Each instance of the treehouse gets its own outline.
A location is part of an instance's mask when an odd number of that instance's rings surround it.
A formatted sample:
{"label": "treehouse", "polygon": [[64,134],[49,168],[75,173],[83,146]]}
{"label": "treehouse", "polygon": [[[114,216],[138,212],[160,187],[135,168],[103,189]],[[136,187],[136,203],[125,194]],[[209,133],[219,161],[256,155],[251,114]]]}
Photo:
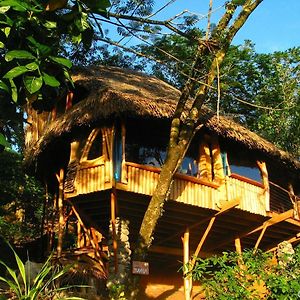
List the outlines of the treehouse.
{"label": "treehouse", "polygon": [[[66,223],[73,218],[77,225],[72,229],[76,236],[76,246],[72,248],[73,253],[94,253],[91,257],[99,260],[104,274],[130,270],[138,274],[145,274],[143,281],[149,291],[153,285],[152,295],[173,294],[176,300],[183,296],[179,288],[181,275],[177,271],[182,260],[187,261],[194,253],[202,258],[228,250],[239,251],[244,248],[260,248],[266,251],[274,251],[281,241],[295,243],[299,240],[300,224],[299,216],[300,162],[249,130],[229,118],[222,116],[218,117],[204,107],[201,117],[204,126],[197,132],[173,181],[168,198],[165,204],[163,216],[159,219],[147,262],[130,262],[130,256],[137,240],[140,225],[157,182],[166,153],[170,124],[180,92],[173,87],[153,77],[114,67],[91,67],[76,70],[73,77],[75,84],[74,93],[67,95],[67,103],[57,105],[56,111],[37,113],[28,108],[29,122],[26,133],[27,155],[26,160],[56,197],[52,203],[49,199],[47,206],[54,205],[52,209],[46,207],[44,224],[50,224],[51,211],[57,212],[59,219],[58,229],[47,225],[47,232],[50,237],[54,230],[58,231],[58,251],[62,251],[63,230],[67,228]],[[168,274],[169,281],[163,278],[164,274]],[[104,263],[108,259],[109,267]]]}

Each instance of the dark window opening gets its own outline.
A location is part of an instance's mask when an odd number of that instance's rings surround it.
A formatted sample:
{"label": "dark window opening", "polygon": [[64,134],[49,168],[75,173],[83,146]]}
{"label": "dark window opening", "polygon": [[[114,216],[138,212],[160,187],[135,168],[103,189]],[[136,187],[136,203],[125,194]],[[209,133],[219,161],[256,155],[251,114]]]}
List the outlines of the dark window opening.
{"label": "dark window opening", "polygon": [[101,130],[100,129],[97,135],[92,144],[87,157],[88,160],[92,160],[97,158],[103,155],[103,143]]}
{"label": "dark window opening", "polygon": [[166,149],[168,141],[168,137],[169,129],[165,124],[160,126],[159,127],[159,123],[150,123],[138,121],[134,122],[133,120],[127,122],[126,129],[126,143],[125,145],[126,161],[155,167],[161,167],[166,157]]}
{"label": "dark window opening", "polygon": [[242,156],[241,154],[237,153],[228,153],[227,157],[229,166],[231,173],[237,174],[261,183],[263,182],[262,179],[261,173],[255,161],[250,158],[248,159]]}

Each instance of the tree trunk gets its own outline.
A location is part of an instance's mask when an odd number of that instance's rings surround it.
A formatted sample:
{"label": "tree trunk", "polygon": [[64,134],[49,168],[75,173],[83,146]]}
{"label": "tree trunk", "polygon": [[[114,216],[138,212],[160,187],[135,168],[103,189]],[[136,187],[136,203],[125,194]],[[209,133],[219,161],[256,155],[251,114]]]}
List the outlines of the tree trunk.
{"label": "tree trunk", "polygon": [[[166,161],[162,167],[158,183],[152,197],[144,216],[139,233],[139,239],[134,252],[133,259],[142,261],[145,260],[148,250],[152,243],[153,237],[157,223],[163,212],[164,204],[170,192],[173,176],[180,165],[197,128],[200,126],[200,112],[203,104],[207,97],[208,93],[212,86],[216,77],[219,76],[219,68],[235,35],[244,24],[250,15],[263,0],[245,0],[240,12],[233,21],[238,6],[234,0],[226,4],[226,10],[215,29],[211,32],[209,40],[203,41],[199,41],[199,45],[195,61],[190,76],[183,89],[172,121],[169,144]],[[191,108],[183,114],[185,106],[190,97],[196,82],[198,83],[197,76],[201,67],[206,73],[206,78],[204,82],[200,82],[200,86],[196,92]],[[126,295],[127,299],[136,299],[138,294],[139,275],[131,278],[130,282],[127,286]]]}

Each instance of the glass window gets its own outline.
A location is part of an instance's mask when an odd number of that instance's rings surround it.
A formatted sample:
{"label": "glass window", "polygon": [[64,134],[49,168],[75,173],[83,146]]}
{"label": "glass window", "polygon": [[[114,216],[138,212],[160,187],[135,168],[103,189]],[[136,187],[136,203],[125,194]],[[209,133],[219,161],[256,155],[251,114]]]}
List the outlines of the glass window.
{"label": "glass window", "polygon": [[242,157],[240,154],[228,153],[228,160],[229,166],[231,173],[234,173],[248,178],[256,181],[262,183],[262,179],[260,171],[254,159]]}
{"label": "glass window", "polygon": [[87,157],[88,160],[92,160],[97,158],[103,155],[103,143],[101,130],[100,129],[97,135],[92,144]]}

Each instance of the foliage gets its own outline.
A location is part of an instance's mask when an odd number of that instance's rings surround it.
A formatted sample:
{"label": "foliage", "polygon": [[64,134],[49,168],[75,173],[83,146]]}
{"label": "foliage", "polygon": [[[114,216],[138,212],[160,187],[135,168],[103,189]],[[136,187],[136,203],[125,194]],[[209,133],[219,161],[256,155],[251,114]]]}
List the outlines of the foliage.
{"label": "foliage", "polygon": [[0,175],[0,235],[6,239],[16,243],[30,239],[37,236],[40,230],[40,221],[42,217],[42,207],[44,199],[44,192],[42,187],[33,177],[26,174],[25,173],[22,167],[22,156],[19,154],[12,151],[5,151],[0,154],[0,166],[1,170]]}
{"label": "foliage", "polygon": [[[101,26],[94,26],[93,18],[98,15],[107,17],[107,9],[110,5],[109,0],[102,0],[96,1],[83,0],[0,0],[0,105],[2,113],[0,115],[0,133],[7,134],[9,123],[22,124],[23,120],[22,112],[19,107],[29,102],[38,110],[49,110],[54,105],[53,101],[59,101],[62,97],[72,86],[72,82],[69,72],[72,65],[71,61],[64,57],[63,48],[73,44],[82,45],[82,51],[89,49],[96,33],[102,34]],[[15,117],[20,112],[20,118]]]}
{"label": "foliage", "polygon": [[[71,288],[71,286],[55,287],[55,282],[60,279],[69,271],[70,267],[65,267],[60,270],[54,267],[51,263],[51,255],[47,260],[42,267],[40,271],[35,278],[30,278],[30,274],[27,274],[28,270],[25,265],[15,251],[11,248],[13,252],[20,276],[18,276],[17,272],[12,269],[6,264],[2,261],[0,261],[0,264],[4,266],[6,270],[10,277],[10,279],[5,278],[0,275],[0,280],[8,285],[14,295],[18,299],[22,300],[53,299],[53,296],[58,296],[61,291],[67,290]],[[64,297],[64,299],[70,299],[79,300],[83,298],[75,297]]]}
{"label": "foliage", "polygon": [[[255,53],[254,45],[249,41],[245,41],[243,45],[230,47],[220,70],[220,88],[221,92],[220,107],[220,113],[233,117],[249,128],[271,141],[278,146],[292,153],[298,158],[300,154],[300,110],[300,86],[299,77],[300,47],[289,49],[285,51],[266,54]],[[148,62],[144,59],[144,70],[150,70],[156,76],[180,88],[182,87],[187,77],[188,71],[193,61],[197,48],[197,43],[178,35],[173,34],[154,39],[154,46],[140,45],[138,49],[157,60],[157,62]],[[217,106],[216,99],[218,98],[215,81],[214,88],[208,95],[207,104],[215,111]],[[206,71],[202,66],[198,74],[200,82]],[[203,34],[200,30],[193,33],[200,38]]]}
{"label": "foliage", "polygon": [[216,256],[206,259],[197,259],[194,269],[190,273],[194,281],[198,281],[204,287],[207,299],[231,299],[261,299],[265,296],[265,299],[297,299],[300,288],[300,247],[296,247],[294,256],[286,255],[283,263],[278,263],[272,254],[267,254],[259,251],[253,255],[253,250],[246,250],[240,255],[233,252],[225,252],[220,256]]}

